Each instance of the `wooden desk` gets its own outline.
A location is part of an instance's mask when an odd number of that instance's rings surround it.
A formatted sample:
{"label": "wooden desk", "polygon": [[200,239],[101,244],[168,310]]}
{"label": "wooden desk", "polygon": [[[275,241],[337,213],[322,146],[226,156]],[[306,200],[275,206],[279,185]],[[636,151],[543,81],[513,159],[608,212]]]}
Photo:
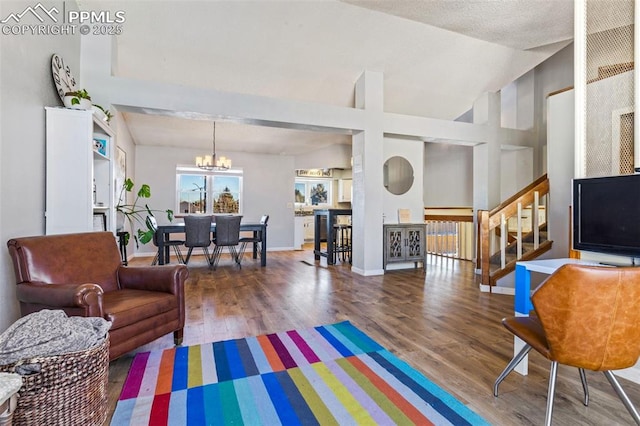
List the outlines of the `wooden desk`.
{"label": "wooden desk", "polygon": [[[240,231],[252,231],[255,239],[257,238],[262,248],[260,254],[261,266],[266,266],[267,252],[267,224],[258,223],[241,223],[240,227]],[[166,261],[165,256],[165,248],[164,241],[169,239],[169,234],[174,233],[185,233],[185,227],[184,223],[177,223],[179,224],[163,225],[158,226],[156,232],[160,233],[160,238],[158,238],[158,265],[164,265]],[[256,259],[258,251],[258,242],[253,242],[253,258]],[[216,223],[212,223],[210,231],[215,232]]]}

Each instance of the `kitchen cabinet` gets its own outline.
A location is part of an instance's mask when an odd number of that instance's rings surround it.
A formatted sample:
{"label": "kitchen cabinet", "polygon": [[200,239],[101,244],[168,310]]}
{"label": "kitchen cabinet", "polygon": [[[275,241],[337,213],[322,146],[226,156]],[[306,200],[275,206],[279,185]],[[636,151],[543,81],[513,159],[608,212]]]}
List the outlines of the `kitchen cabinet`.
{"label": "kitchen cabinet", "polygon": [[115,135],[106,122],[100,120],[89,110],[80,110],[52,107],[46,107],[46,185],[45,208],[45,234],[56,234],[115,229],[115,211],[114,170]]}
{"label": "kitchen cabinet", "polygon": [[294,219],[294,250],[302,250],[302,246],[304,243],[305,221],[305,217],[301,216],[295,216]]}
{"label": "kitchen cabinet", "polygon": [[352,202],[352,179],[339,179],[338,184],[338,202]]}
{"label": "kitchen cabinet", "polygon": [[314,229],[314,217],[315,216],[311,215],[309,216],[305,216],[304,219],[304,232],[303,230],[304,236],[304,240],[307,241],[313,241],[314,239],[315,234]]}
{"label": "kitchen cabinet", "polygon": [[412,224],[387,224],[383,225],[384,235],[384,251],[383,266],[386,271],[388,263],[413,262],[416,268],[419,262],[422,262],[424,268],[426,264],[425,259],[426,252],[425,249],[425,237],[426,227],[424,223],[414,223]]}

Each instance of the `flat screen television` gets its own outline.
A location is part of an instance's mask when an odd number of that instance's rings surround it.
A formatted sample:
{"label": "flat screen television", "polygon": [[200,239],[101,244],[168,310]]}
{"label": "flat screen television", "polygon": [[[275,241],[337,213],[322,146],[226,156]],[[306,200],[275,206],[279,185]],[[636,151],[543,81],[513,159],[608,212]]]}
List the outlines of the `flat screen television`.
{"label": "flat screen television", "polygon": [[640,174],[606,177],[573,179],[573,249],[637,258],[640,258]]}

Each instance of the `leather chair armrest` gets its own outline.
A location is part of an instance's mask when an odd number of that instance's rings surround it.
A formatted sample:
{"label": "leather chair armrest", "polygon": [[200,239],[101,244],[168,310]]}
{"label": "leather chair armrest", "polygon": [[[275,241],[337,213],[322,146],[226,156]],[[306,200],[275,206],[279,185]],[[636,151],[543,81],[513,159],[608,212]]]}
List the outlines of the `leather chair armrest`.
{"label": "leather chair armrest", "polygon": [[183,284],[188,277],[188,268],[184,265],[163,265],[159,266],[121,266],[118,270],[118,278],[121,288],[166,292],[177,295],[183,295]]}
{"label": "leather chair armrest", "polygon": [[86,316],[90,316],[103,317],[103,307],[102,303],[103,295],[103,289],[98,285],[93,283],[77,284],[50,284],[34,282],[24,282],[17,285],[17,297],[20,302],[31,304],[36,304],[56,309],[70,308],[83,309]]}

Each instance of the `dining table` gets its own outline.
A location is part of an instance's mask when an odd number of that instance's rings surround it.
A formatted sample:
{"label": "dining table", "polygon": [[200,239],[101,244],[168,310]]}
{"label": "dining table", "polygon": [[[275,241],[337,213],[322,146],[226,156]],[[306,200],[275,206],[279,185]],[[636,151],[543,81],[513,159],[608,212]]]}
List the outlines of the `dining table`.
{"label": "dining table", "polygon": [[[267,254],[267,224],[258,222],[241,222],[240,227],[240,232],[253,232],[253,236],[257,240],[253,243],[252,252],[253,259],[257,259],[258,253],[258,244],[261,244],[260,257],[261,267],[266,266]],[[184,234],[185,230],[184,223],[174,223],[166,225],[159,225],[156,231],[159,235],[158,242],[158,265],[164,265],[167,261],[168,251],[165,246],[164,242],[169,240],[170,234],[176,233],[180,233]],[[211,232],[215,234],[216,225],[213,221],[211,227]]]}

